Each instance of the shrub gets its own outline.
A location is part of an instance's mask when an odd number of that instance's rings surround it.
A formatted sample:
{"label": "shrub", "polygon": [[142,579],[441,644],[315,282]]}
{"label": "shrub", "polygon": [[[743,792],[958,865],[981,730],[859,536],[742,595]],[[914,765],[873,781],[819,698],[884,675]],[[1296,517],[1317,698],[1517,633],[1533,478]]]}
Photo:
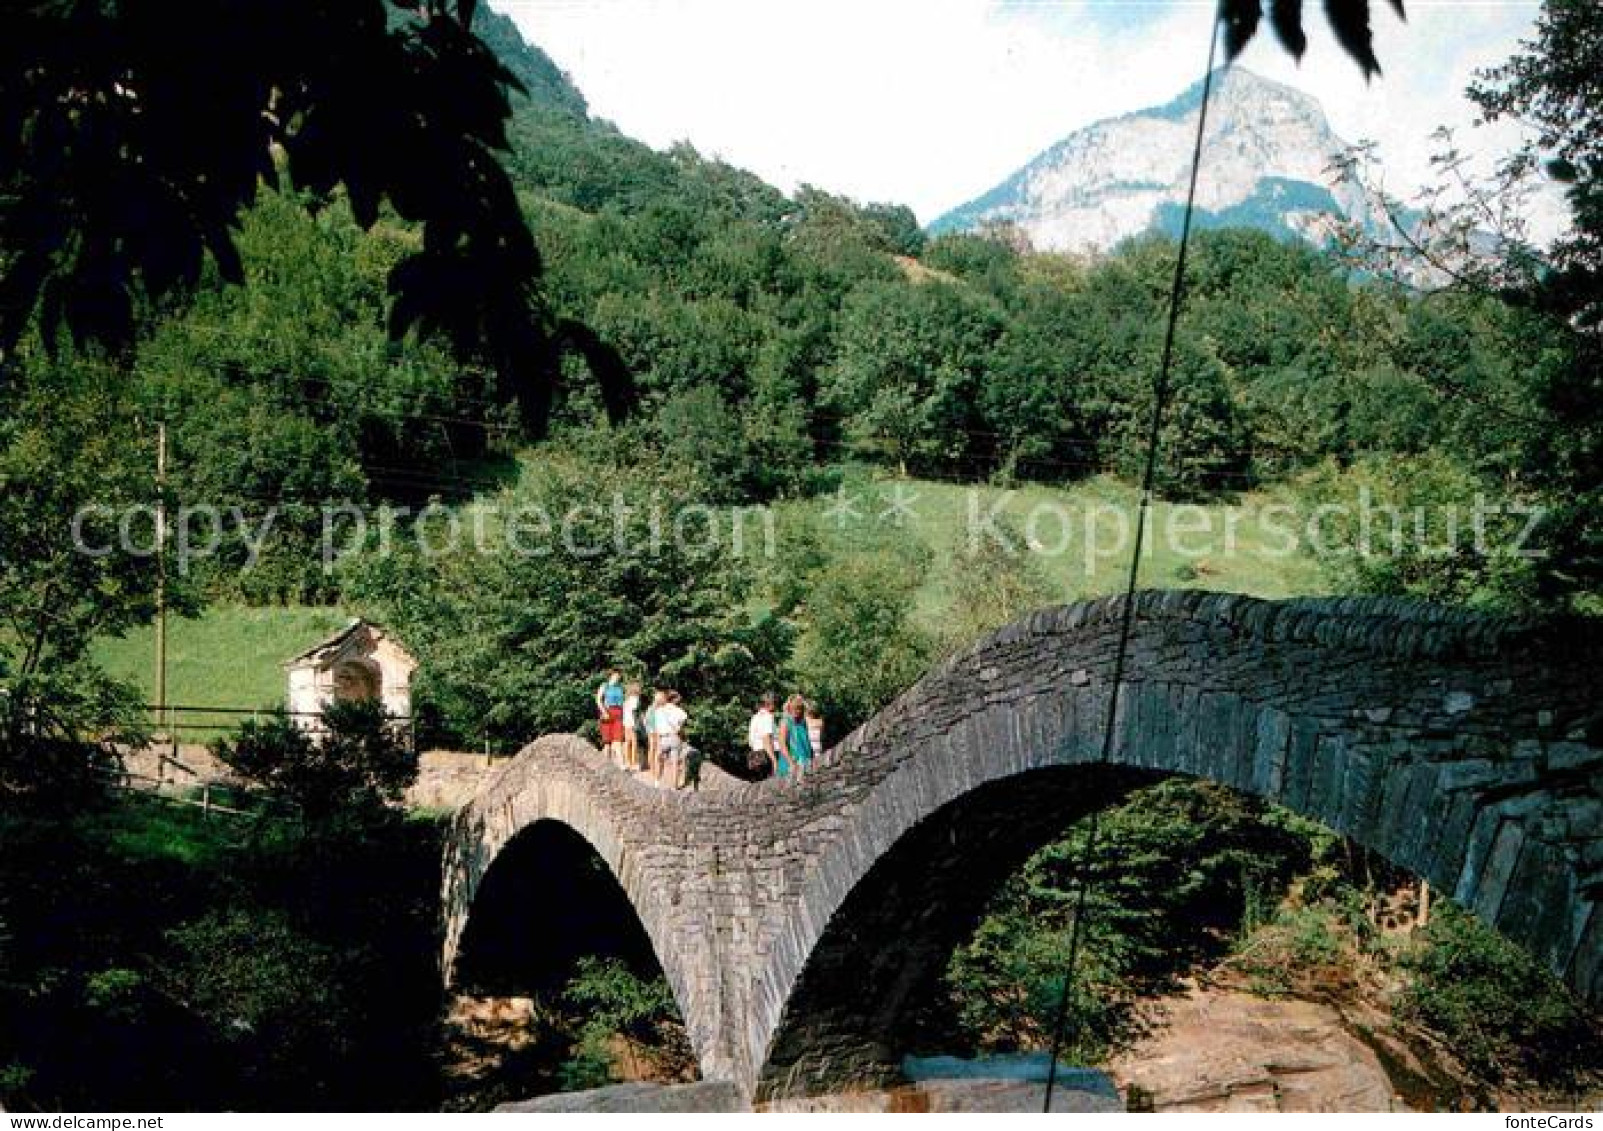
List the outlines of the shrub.
{"label": "shrub", "polygon": [[336,957],[277,912],[237,909],[211,911],[166,933],[175,958],[170,971],[175,991],[202,1017],[214,1047],[223,1053],[221,1061],[235,1069],[244,1106],[272,1105],[274,1091],[292,1084],[299,1095],[316,1095],[331,1083],[318,1074],[332,1071],[346,1050],[349,1002],[341,997]]}
{"label": "shrub", "polygon": [[212,745],[216,755],[236,772],[290,801],[309,819],[320,822],[341,813],[368,815],[400,800],[417,775],[417,759],[378,700],[359,700],[332,703],[323,711],[321,732],[314,732],[279,714],[264,722],[246,721],[233,739],[221,739]]}
{"label": "shrub", "polygon": [[918,575],[895,558],[849,551],[825,564],[809,581],[801,615],[807,627],[798,641],[794,665],[801,686],[820,703],[834,735],[843,735],[863,722],[921,676],[935,653],[935,642],[913,624],[911,617]]}
{"label": "shrub", "polygon": [[[1307,507],[1330,507],[1319,526],[1320,540],[1311,547],[1338,592],[1416,597],[1444,603],[1499,608],[1525,608],[1535,599],[1534,558],[1516,552],[1524,540],[1526,516],[1490,483],[1453,455],[1431,452],[1422,455],[1371,457],[1340,471],[1329,465],[1303,478]],[[1483,513],[1476,510],[1489,498],[1497,505]],[[1523,548],[1530,553],[1543,548],[1534,543]]]}
{"label": "shrub", "polygon": [[959,547],[952,569],[952,607],[946,620],[943,643],[954,652],[1031,611],[1052,604],[1056,593],[1025,546],[1024,538],[1007,519],[997,521],[999,538],[971,538]]}
{"label": "shrub", "polygon": [[650,980],[641,978],[622,961],[588,956],[581,959],[576,972],[563,993],[563,1002],[573,1016],[582,1017],[573,1053],[560,1071],[565,1091],[601,1086],[613,1080],[612,1043],[621,1039],[633,1053],[652,1062],[654,1073],[676,1080],[694,1069],[694,1061],[671,990],[662,974]]}
{"label": "shrub", "polygon": [[1399,1005],[1401,1015],[1437,1031],[1469,1068],[1494,1083],[1517,1075],[1555,1086],[1569,1086],[1603,1069],[1603,1032],[1557,980],[1521,949],[1452,904],[1442,902],[1418,944],[1403,960],[1414,976]]}

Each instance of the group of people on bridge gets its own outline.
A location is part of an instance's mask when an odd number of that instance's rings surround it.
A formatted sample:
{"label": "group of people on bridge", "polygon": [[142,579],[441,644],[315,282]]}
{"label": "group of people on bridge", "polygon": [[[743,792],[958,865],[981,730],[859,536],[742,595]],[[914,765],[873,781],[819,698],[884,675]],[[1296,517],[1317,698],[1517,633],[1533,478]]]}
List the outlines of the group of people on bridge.
{"label": "group of people on bridge", "polygon": [[[660,788],[682,789],[696,780],[700,757],[685,738],[690,717],[677,690],[657,688],[643,710],[643,687],[639,681],[625,682],[621,669],[611,669],[596,690],[594,699],[599,718],[603,751],[620,769],[639,775]],[[824,720],[820,711],[800,694],[791,694],[780,710],[776,694],[762,695],[746,730],[747,768],[752,774],[794,781],[800,778],[823,749]]]}
{"label": "group of people on bridge", "polygon": [[642,686],[637,680],[624,685],[621,669],[612,669],[597,689],[595,701],[600,720],[602,749],[624,770],[645,775],[653,783],[661,787],[683,788],[687,781],[688,757],[691,751],[684,736],[689,718],[678,692],[667,688],[656,688],[649,703],[642,712]]}

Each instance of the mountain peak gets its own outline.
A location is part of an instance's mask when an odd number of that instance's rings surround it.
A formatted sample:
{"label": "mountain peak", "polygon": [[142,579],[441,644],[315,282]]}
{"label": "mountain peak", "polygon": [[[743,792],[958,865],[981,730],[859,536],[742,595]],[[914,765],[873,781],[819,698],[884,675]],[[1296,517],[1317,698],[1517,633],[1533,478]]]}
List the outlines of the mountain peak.
{"label": "mountain peak", "polygon": [[[1212,97],[1216,100],[1222,99],[1279,98],[1302,102],[1318,107],[1317,100],[1292,87],[1263,77],[1239,65],[1227,64],[1216,68],[1212,75]],[[1168,103],[1140,113],[1173,118],[1189,117],[1200,105],[1204,87],[1208,80],[1200,78]]]}
{"label": "mountain peak", "polygon": [[[939,232],[1008,224],[1022,229],[1039,249],[1102,253],[1127,238],[1152,230],[1177,231],[1184,200],[1197,113],[1202,103],[1203,81],[1198,81],[1161,106],[1096,122],[1066,136],[993,189],[934,221],[930,230]],[[1368,220],[1368,201],[1357,184],[1331,182],[1332,159],[1348,147],[1331,129],[1319,101],[1303,92],[1233,65],[1214,72],[1195,222],[1202,226],[1243,226],[1261,228],[1282,237],[1324,241],[1337,217]]]}

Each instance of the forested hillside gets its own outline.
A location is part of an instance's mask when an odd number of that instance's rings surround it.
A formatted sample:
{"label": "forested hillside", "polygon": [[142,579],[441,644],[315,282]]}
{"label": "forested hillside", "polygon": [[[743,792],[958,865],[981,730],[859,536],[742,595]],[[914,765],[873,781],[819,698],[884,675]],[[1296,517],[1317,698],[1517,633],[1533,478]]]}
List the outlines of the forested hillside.
{"label": "forested hillside", "polygon": [[[361,229],[342,198],[270,193],[243,218],[239,241],[246,286],[209,279],[178,308],[156,313],[144,324],[123,406],[139,423],[126,450],[131,464],[149,466],[154,420],[167,420],[178,498],[289,508],[264,567],[240,575],[238,553],[207,573],[200,592],[268,601],[334,599],[339,585],[300,557],[293,507],[329,500],[456,498],[514,473],[506,458],[532,441],[602,451],[622,465],[671,455],[715,502],[755,501],[817,489],[821,472],[849,460],[942,480],[1067,482],[1135,468],[1174,248],[1162,238],[1139,241],[1095,262],[1031,253],[979,235],[925,238],[906,207],[859,204],[809,188],[789,198],[751,175],[680,147],[660,154],[589,117],[581,94],[501,16],[480,12],[480,27],[529,93],[516,98],[507,159],[543,260],[542,310],[552,357],[538,406],[431,338],[387,339],[388,274],[420,237],[393,217]],[[1573,470],[1555,462],[1578,344],[1550,315],[1466,290],[1419,297],[1306,247],[1245,231],[1200,236],[1164,443],[1161,485],[1171,498],[1214,499],[1315,471],[1325,484],[1367,483],[1406,504],[1481,484],[1519,503],[1567,490]],[[1479,561],[1473,556],[1383,573],[1364,582],[1479,602],[1569,601],[1578,595],[1575,575]],[[74,365],[39,354],[31,363],[44,382],[71,384]]]}

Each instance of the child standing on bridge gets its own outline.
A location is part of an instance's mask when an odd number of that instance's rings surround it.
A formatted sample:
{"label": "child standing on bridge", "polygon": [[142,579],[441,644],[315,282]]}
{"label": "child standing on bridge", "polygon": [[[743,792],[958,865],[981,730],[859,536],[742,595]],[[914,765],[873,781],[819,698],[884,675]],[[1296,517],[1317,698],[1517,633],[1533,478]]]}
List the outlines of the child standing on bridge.
{"label": "child standing on bridge", "polygon": [[638,771],[645,768],[640,757],[639,739],[640,727],[640,708],[642,687],[638,681],[631,681],[627,687],[627,693],[622,705],[623,745],[623,757],[625,768],[631,771]]}
{"label": "child standing on bridge", "polygon": [[[672,788],[678,789],[684,786],[685,748],[682,732],[688,721],[688,713],[680,706],[680,698],[677,692],[667,691],[662,705],[655,707],[653,714],[660,754],[661,768]],[[663,784],[660,776],[658,784]]]}

